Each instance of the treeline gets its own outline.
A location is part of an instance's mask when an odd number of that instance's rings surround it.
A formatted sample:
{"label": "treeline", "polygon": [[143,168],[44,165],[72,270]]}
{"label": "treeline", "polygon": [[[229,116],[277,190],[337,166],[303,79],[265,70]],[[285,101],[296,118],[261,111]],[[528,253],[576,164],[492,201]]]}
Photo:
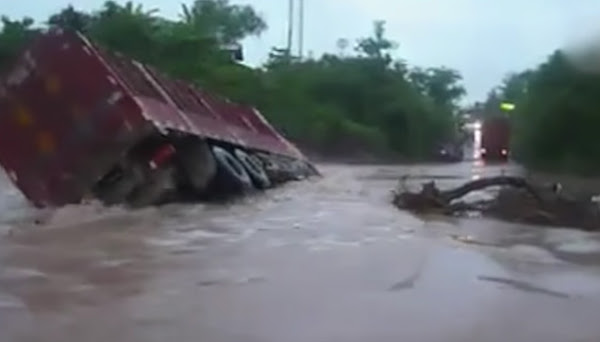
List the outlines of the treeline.
{"label": "treeline", "polygon": [[508,76],[500,87],[491,94],[495,101],[508,101],[516,104],[516,109],[511,115],[514,128],[513,147],[516,158],[525,165],[534,168],[554,171],[597,174],[600,170],[600,55],[594,49],[584,49],[585,51],[574,53],[559,50],[553,53],[546,61],[535,68]]}
{"label": "treeline", "polygon": [[49,17],[47,21],[37,25],[30,19],[12,20],[3,16],[0,37],[0,68],[12,60],[15,54],[41,27],[56,26],[71,28],[81,31],[102,45],[153,65],[174,76],[192,81],[203,87],[225,95],[233,100],[257,106],[271,122],[303,147],[327,156],[350,156],[369,155],[420,158],[429,156],[436,144],[453,138],[456,133],[457,103],[465,93],[460,74],[451,69],[410,67],[403,61],[393,59],[391,54],[398,45],[386,37],[384,22],[375,22],[371,36],[357,40],[352,54],[327,54],[318,58],[301,59],[284,49],[273,49],[267,64],[255,69],[232,62],[230,51],[224,48],[267,29],[267,25],[252,7],[229,4],[227,0],[198,0],[189,6],[183,6],[178,20],[161,18],[157,12],[132,3],[121,5],[108,0],[101,9],[87,13],[69,7]]}

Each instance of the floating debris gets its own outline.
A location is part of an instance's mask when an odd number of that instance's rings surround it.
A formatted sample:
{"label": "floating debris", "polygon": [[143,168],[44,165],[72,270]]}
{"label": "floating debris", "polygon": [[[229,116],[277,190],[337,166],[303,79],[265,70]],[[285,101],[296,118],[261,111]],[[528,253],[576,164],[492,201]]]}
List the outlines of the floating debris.
{"label": "floating debris", "polygon": [[[433,213],[451,216],[472,216],[474,212],[479,212],[483,215],[502,219],[507,221],[550,226],[581,228],[585,230],[600,230],[600,207],[591,197],[577,198],[568,195],[561,184],[541,185],[534,184],[524,178],[507,176],[497,176],[470,181],[458,187],[447,190],[440,190],[433,181],[422,184],[421,192],[411,192],[401,185],[394,192],[393,201],[394,205],[401,209],[409,210],[418,214],[429,214]],[[490,187],[501,187],[494,198],[468,202],[461,199],[471,192],[483,190]]]}

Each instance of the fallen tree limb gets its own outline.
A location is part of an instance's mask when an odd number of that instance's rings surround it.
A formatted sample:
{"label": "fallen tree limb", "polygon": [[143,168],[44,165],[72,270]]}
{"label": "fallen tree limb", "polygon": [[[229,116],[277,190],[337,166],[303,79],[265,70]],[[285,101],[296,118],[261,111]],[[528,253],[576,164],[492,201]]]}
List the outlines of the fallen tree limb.
{"label": "fallen tree limb", "polygon": [[441,191],[436,187],[435,182],[424,183],[420,193],[414,193],[406,191],[396,194],[394,202],[397,206],[408,209],[420,211],[435,208],[441,209],[450,208],[451,202],[464,196],[471,192],[485,189],[485,188],[497,186],[509,186],[526,189],[533,197],[541,201],[540,196],[533,186],[527,182],[524,178],[504,176],[497,176],[499,177],[486,178],[469,182],[456,188],[445,191]]}
{"label": "fallen tree limb", "polygon": [[484,178],[470,182],[451,190],[441,192],[441,194],[447,202],[463,197],[473,191],[481,190],[489,187],[500,186],[509,186],[517,188],[522,188],[526,190],[538,201],[542,201],[540,195],[533,185],[528,182],[524,178],[507,176],[496,176],[498,177]]}
{"label": "fallen tree limb", "polygon": [[[556,187],[540,186],[532,183],[523,178],[507,176],[498,176],[471,181],[452,189],[441,191],[434,182],[423,183],[420,192],[401,191],[397,190],[394,196],[393,202],[398,208],[412,211],[416,213],[437,213],[447,215],[459,215],[468,212],[480,212],[485,215],[491,216],[510,221],[559,226],[576,227],[591,230],[600,230],[600,208],[588,198],[580,199],[571,198],[556,190]],[[459,200],[471,192],[498,186],[502,188],[494,199],[469,203]]]}

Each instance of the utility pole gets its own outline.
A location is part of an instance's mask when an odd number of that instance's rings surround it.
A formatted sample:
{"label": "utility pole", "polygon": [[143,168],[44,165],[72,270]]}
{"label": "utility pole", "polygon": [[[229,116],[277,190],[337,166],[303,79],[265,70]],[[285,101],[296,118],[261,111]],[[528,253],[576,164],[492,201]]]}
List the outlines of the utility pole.
{"label": "utility pole", "polygon": [[287,51],[289,56],[291,56],[292,52],[293,37],[294,19],[294,5],[295,1],[293,0],[289,0],[288,17],[288,32]]}
{"label": "utility pole", "polygon": [[298,50],[299,58],[301,59],[303,58],[304,40],[304,0],[299,0],[299,40],[298,45],[299,43]]}

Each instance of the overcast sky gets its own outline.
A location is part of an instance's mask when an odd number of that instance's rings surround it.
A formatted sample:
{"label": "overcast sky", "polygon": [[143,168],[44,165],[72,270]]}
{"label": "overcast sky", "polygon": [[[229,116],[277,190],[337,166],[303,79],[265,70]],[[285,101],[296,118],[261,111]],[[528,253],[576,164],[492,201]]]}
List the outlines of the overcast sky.
{"label": "overcast sky", "polygon": [[[574,41],[599,32],[600,22],[600,0],[305,0],[306,23],[305,48],[317,55],[327,51],[337,51],[336,42],[339,38],[347,38],[351,41],[370,33],[373,20],[387,20],[388,36],[401,44],[395,55],[408,61],[411,65],[430,66],[443,65],[457,69],[463,74],[470,100],[483,99],[488,91],[499,82],[507,72],[523,69],[539,63],[553,50]],[[239,0],[231,2],[251,4],[263,15],[269,26],[269,30],[259,38],[248,39],[245,43],[248,61],[252,64],[263,62],[272,46],[284,46],[286,40],[287,0]],[[10,1],[0,1],[0,13],[14,18],[26,15],[42,21],[51,13],[71,3],[77,8],[87,10],[97,8],[105,1],[101,0],[32,0]],[[180,12],[180,0],[140,0],[134,2],[144,4],[148,9],[158,8],[163,16],[174,17]]]}

